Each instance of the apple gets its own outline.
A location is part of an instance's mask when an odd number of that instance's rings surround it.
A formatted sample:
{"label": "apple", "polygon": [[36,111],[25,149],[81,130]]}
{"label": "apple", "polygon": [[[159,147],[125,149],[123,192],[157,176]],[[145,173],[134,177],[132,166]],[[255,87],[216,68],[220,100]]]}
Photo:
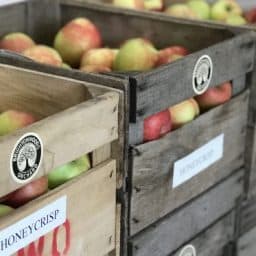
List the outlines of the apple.
{"label": "apple", "polygon": [[25,50],[35,45],[35,42],[27,35],[23,33],[15,32],[16,33],[11,33],[4,36],[0,42],[0,48],[3,49],[13,51],[18,53],[22,53]]}
{"label": "apple", "polygon": [[169,109],[173,129],[176,129],[195,119],[200,113],[200,111],[198,103],[192,98],[189,99],[171,107]]}
{"label": "apple", "polygon": [[111,70],[113,65],[114,60],[118,52],[118,50],[116,49],[102,48],[98,48],[100,49],[92,49],[86,52],[82,55],[80,67],[87,66],[98,66],[105,67]]}
{"label": "apple", "polygon": [[256,23],[256,8],[254,8],[246,12],[245,13],[245,18],[247,21],[247,22],[251,24]]}
{"label": "apple", "polygon": [[187,49],[181,46],[170,46],[170,47],[163,49],[158,52],[158,60],[156,65],[158,66],[172,62],[183,57],[189,53]]}
{"label": "apple", "polygon": [[0,136],[2,136],[10,133],[18,129],[29,125],[35,122],[37,120],[31,114],[15,110],[9,110],[0,114]]}
{"label": "apple", "polygon": [[65,69],[72,69],[71,66],[66,63],[62,63],[62,66],[61,67]]}
{"label": "apple", "polygon": [[172,126],[170,113],[169,112],[168,110],[165,110],[155,114],[148,117],[144,120],[144,131],[143,129],[144,135],[144,142],[150,141],[158,139],[166,134],[171,131]]}
{"label": "apple", "polygon": [[209,89],[204,93],[201,95],[196,96],[195,98],[199,105],[201,110],[205,111],[206,110],[210,109],[226,102],[230,100],[232,96],[232,86],[230,82],[226,82],[216,87],[213,87]]}
{"label": "apple", "polygon": [[52,48],[44,45],[37,45],[28,49],[23,52],[23,55],[35,61],[40,63],[54,66],[59,67],[61,67],[63,62],[62,63],[62,59],[58,52]]}
{"label": "apple", "polygon": [[11,207],[6,205],[0,204],[0,217],[1,217],[8,215],[12,210],[13,212],[13,208],[11,208]]}
{"label": "apple", "polygon": [[236,1],[232,0],[217,0],[213,5],[211,9],[211,18],[214,20],[222,21],[226,21],[229,15],[242,15],[242,9]]}
{"label": "apple", "polygon": [[144,0],[144,5],[146,10],[153,11],[162,11],[164,6],[163,0]]}
{"label": "apple", "polygon": [[165,10],[166,15],[167,14],[175,17],[186,18],[195,19],[199,18],[197,14],[187,5],[185,4],[174,4],[170,6]]}
{"label": "apple", "polygon": [[122,45],[114,61],[113,68],[114,70],[119,71],[143,71],[152,69],[155,66],[158,59],[158,53],[157,51],[152,44],[152,43],[147,40],[140,38],[135,38],[127,41]]}
{"label": "apple", "polygon": [[101,35],[97,27],[89,20],[85,18],[76,18],[65,25],[57,34],[54,40],[54,47],[60,54],[64,62],[74,67],[78,67],[83,53],[91,49],[100,47],[102,42]]}
{"label": "apple", "polygon": [[78,159],[66,164],[51,171],[48,175],[48,179],[49,185],[47,186],[51,189],[53,189],[76,177],[77,176],[86,171],[90,168],[90,160],[88,155],[84,155],[86,156],[83,156]]}
{"label": "apple", "polygon": [[46,176],[45,176],[33,181],[22,187],[14,191],[0,199],[1,202],[5,202],[3,203],[6,204],[15,208],[19,207],[23,205],[40,196],[48,191],[48,180]]}
{"label": "apple", "polygon": [[247,23],[246,19],[239,15],[229,15],[226,20],[225,22],[228,24],[237,26],[242,25],[248,24]]}
{"label": "apple", "polygon": [[105,66],[93,65],[88,65],[81,67],[80,70],[85,72],[92,73],[108,72],[111,72],[111,69]]}
{"label": "apple", "polygon": [[119,7],[134,9],[143,10],[144,8],[144,0],[113,0],[113,5]]}
{"label": "apple", "polygon": [[200,19],[206,20],[210,18],[210,11],[211,9],[209,4],[204,0],[191,0],[187,2],[188,7],[195,12]]}

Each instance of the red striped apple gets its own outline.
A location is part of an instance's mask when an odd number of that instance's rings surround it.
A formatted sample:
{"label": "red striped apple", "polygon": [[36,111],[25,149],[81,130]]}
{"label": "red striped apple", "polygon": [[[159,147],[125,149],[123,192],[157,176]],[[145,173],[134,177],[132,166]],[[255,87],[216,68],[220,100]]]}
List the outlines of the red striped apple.
{"label": "red striped apple", "polygon": [[113,0],[113,5],[119,7],[134,9],[143,10],[144,8],[144,0]]}
{"label": "red striped apple", "polygon": [[13,207],[16,208],[21,206],[38,197],[47,192],[48,188],[48,181],[47,177],[42,177],[38,179],[33,181],[22,187],[14,191],[0,199],[0,202],[4,202],[3,203]]}
{"label": "red striped apple", "polygon": [[163,0],[144,0],[144,5],[146,10],[153,11],[162,11],[164,6]]}
{"label": "red striped apple", "polygon": [[251,24],[256,23],[256,8],[254,8],[246,12],[245,13],[245,18],[247,21],[247,22]]}
{"label": "red striped apple", "polygon": [[166,134],[171,131],[172,126],[170,114],[168,110],[165,110],[150,116],[144,120],[144,141],[150,141],[158,139]]}
{"label": "red striped apple", "polygon": [[101,48],[97,48],[99,49],[92,49],[86,52],[82,55],[80,66],[81,68],[85,66],[98,66],[105,67],[111,70],[113,65],[114,60],[118,52],[118,50],[117,49]]}
{"label": "red striped apple", "polygon": [[172,62],[185,56],[189,54],[189,51],[185,48],[181,46],[171,46],[169,47],[168,47],[159,51],[158,54],[158,60],[156,65],[158,66]]}
{"label": "red striped apple", "polygon": [[12,33],[8,34],[5,36],[3,38],[0,42],[0,48],[3,49],[13,51],[19,53],[21,53],[27,49],[35,45],[35,42],[27,35],[23,33],[15,32],[16,33]]}
{"label": "red striped apple", "polygon": [[169,109],[171,117],[171,121],[172,123],[173,129],[176,129],[195,119],[200,113],[200,111],[198,103],[192,98],[189,99],[171,107]]}
{"label": "red striped apple", "polygon": [[54,41],[54,47],[60,54],[64,62],[74,67],[78,67],[83,53],[91,49],[100,47],[102,42],[101,36],[99,31],[97,27],[89,20],[85,18],[76,18],[65,25],[57,34]]}
{"label": "red striped apple", "polygon": [[119,71],[144,71],[152,69],[155,66],[158,59],[157,51],[152,44],[152,43],[147,40],[140,38],[135,38],[127,41],[122,45],[114,61],[114,65],[113,66],[114,70]]}
{"label": "red striped apple", "polygon": [[196,96],[195,98],[199,105],[201,110],[205,111],[206,110],[210,109],[226,102],[230,100],[232,96],[232,86],[230,82],[226,82],[226,83],[220,85],[216,87],[213,87],[209,89],[204,93],[201,95]]}
{"label": "red striped apple", "polygon": [[37,62],[44,64],[60,67],[62,67],[63,63],[62,59],[58,52],[52,48],[44,45],[37,45],[28,49],[23,52],[23,55]]}
{"label": "red striped apple", "polygon": [[0,114],[0,136],[2,136],[10,133],[18,129],[29,125],[35,122],[36,120],[31,114],[19,111],[13,110],[9,110]]}

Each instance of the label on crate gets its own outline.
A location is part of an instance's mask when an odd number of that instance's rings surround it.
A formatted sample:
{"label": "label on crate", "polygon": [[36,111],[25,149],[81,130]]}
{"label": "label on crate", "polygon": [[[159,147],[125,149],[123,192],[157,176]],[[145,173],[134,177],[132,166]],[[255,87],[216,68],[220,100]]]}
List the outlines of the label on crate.
{"label": "label on crate", "polygon": [[30,244],[31,242],[35,241],[41,237],[55,229],[57,227],[65,223],[66,219],[67,197],[63,196],[54,202],[39,210],[30,215],[23,219],[15,223],[7,228],[0,231],[0,256],[8,256],[14,253]]}
{"label": "label on crate", "polygon": [[179,186],[192,178],[203,171],[223,157],[224,138],[224,134],[221,134],[200,148],[183,158],[179,160],[174,163],[174,167],[173,182],[172,187],[175,188]]}
{"label": "label on crate", "polygon": [[197,95],[203,94],[208,88],[210,84],[212,78],[213,70],[213,63],[211,57],[207,55],[202,55],[198,60],[194,68],[192,81],[193,87],[194,90]]}
{"label": "label on crate", "polygon": [[187,245],[189,246],[185,246],[181,251],[179,255],[180,256],[195,256],[197,255],[195,247],[192,245]]}
{"label": "label on crate", "polygon": [[39,169],[43,155],[43,145],[42,141],[38,135],[34,133],[27,133],[20,138],[14,146],[10,160],[10,168],[12,176],[17,183],[26,183],[34,177]]}

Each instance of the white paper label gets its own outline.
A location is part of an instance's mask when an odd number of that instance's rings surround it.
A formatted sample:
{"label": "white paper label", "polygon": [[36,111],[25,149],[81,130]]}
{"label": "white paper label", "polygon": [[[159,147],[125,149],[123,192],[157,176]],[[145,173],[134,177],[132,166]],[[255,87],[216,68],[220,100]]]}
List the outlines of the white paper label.
{"label": "white paper label", "polygon": [[57,227],[63,224],[66,220],[66,204],[67,198],[68,197],[64,196],[52,203],[32,214],[5,229],[0,231],[0,256],[8,256],[27,246],[32,242],[36,240],[53,230]]}
{"label": "white paper label", "polygon": [[203,146],[182,159],[181,159],[174,163],[174,167],[173,182],[172,186],[175,188],[184,183],[193,177],[200,173],[219,160],[223,157],[224,134],[221,134]]}

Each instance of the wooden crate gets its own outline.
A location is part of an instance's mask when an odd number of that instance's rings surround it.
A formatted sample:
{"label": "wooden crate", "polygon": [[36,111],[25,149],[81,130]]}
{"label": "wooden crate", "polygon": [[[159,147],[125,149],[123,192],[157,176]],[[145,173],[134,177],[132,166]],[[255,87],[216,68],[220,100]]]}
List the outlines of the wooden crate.
{"label": "wooden crate", "polygon": [[[0,163],[2,174],[0,180],[0,197],[22,186],[29,182],[18,183],[13,178],[9,167],[13,149],[16,143],[22,137],[36,134],[41,140],[41,146],[37,149],[42,151],[42,158],[38,170],[33,179],[38,178],[45,175],[55,168],[73,160],[85,154],[90,153],[91,157],[92,168],[86,173],[19,208],[0,220],[0,255],[13,255],[17,250],[17,256],[28,255],[59,255],[63,253],[67,255],[94,255],[104,256],[120,246],[114,242],[119,239],[116,232],[116,226],[120,226],[117,212],[118,206],[116,202],[116,162],[113,157],[111,147],[117,146],[118,134],[119,97],[122,92],[93,83],[79,81],[0,64],[1,89],[0,112],[10,109],[26,111],[33,114],[39,119],[36,123],[0,138]],[[13,236],[17,231],[24,236],[15,235],[15,241]],[[46,221],[46,216],[56,221]]]}
{"label": "wooden crate", "polygon": [[227,253],[230,247],[233,243],[235,235],[235,211],[228,214],[209,227],[197,236],[183,246],[176,252],[171,254],[170,256],[184,256],[190,252],[192,256],[203,256],[207,255],[216,256],[228,256]]}
{"label": "wooden crate", "polygon": [[249,199],[241,201],[239,205],[238,218],[238,237],[239,235],[237,242],[237,256],[251,256],[255,255],[256,245],[255,247],[256,241],[256,217],[255,213],[256,209],[256,197],[252,197]]}
{"label": "wooden crate", "polygon": [[[61,26],[73,18],[80,16],[88,17],[97,25],[102,33],[105,43],[110,46],[117,46],[127,38],[140,36],[150,38],[158,48],[173,44],[181,44],[190,49],[193,53],[181,60],[148,72],[129,74],[112,73],[107,75],[91,75],[72,70],[66,70],[43,66],[2,53],[0,57],[1,62],[57,75],[89,81],[100,81],[108,76],[111,81],[104,84],[114,88],[120,88],[125,92],[124,99],[124,135],[125,147],[119,152],[124,153],[124,190],[119,191],[119,198],[123,204],[122,220],[124,247],[127,236],[132,236],[166,215],[190,201],[217,184],[237,170],[244,166],[245,129],[247,118],[248,92],[246,88],[252,85],[253,81],[252,73],[254,65],[255,41],[255,34],[251,33],[235,36],[233,32],[225,28],[180,20],[161,15],[149,13],[143,13],[86,3],[73,0],[63,0],[59,1],[47,0],[34,0],[0,7],[0,18],[7,22],[0,22],[0,36],[12,31],[21,31],[29,33],[36,41],[44,43],[52,43],[55,34]],[[210,88],[226,81],[232,80],[234,88],[232,101],[208,112],[193,122],[157,141],[143,144],[142,140],[143,120],[148,116],[195,95],[192,85],[192,74],[196,63],[202,55],[209,55],[213,61],[214,70]],[[224,132],[225,135],[224,157],[217,163],[193,178],[176,189],[172,189],[173,163],[204,145]],[[169,158],[168,162],[164,165],[163,160]],[[16,19],[6,19],[11,16]],[[130,149],[128,156],[128,145]],[[109,29],[115,27],[115,30]]]}
{"label": "wooden crate", "polygon": [[[230,177],[191,202],[185,205],[184,207],[165,217],[158,222],[131,238],[129,243],[130,255],[142,256],[151,255],[158,256],[175,254],[178,249],[192,239],[197,236],[207,228],[236,207],[236,202],[239,198],[243,190],[243,180],[244,170],[239,170]],[[209,254],[201,254],[205,256]],[[202,247],[202,250],[207,248]]]}

